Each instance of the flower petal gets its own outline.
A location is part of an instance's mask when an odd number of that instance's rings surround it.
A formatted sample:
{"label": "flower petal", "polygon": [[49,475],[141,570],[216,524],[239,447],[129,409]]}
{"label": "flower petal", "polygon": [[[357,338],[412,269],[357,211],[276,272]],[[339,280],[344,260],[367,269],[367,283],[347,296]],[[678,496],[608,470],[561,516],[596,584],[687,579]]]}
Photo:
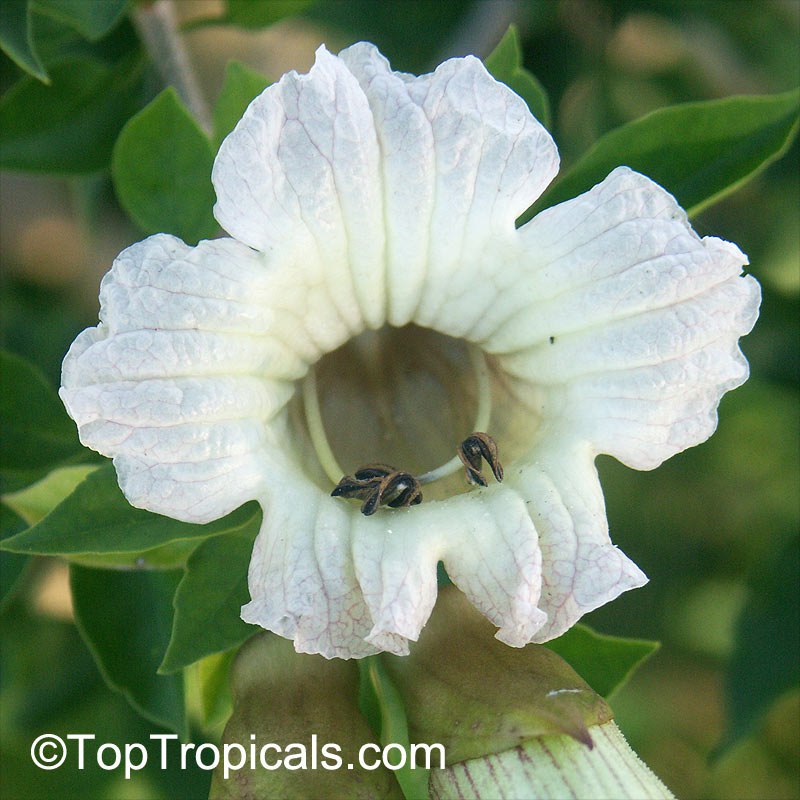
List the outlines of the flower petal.
{"label": "flower petal", "polygon": [[373,45],[362,43],[345,50],[338,59],[320,47],[315,65],[307,76],[290,73],[256,99],[219,151],[212,176],[219,200],[214,211],[221,225],[234,237],[267,253],[278,247],[292,250],[291,260],[314,274],[314,286],[325,290],[353,334],[365,325],[378,328],[387,320],[398,327],[412,321],[447,332],[448,323],[436,313],[455,274],[464,285],[484,267],[481,254],[494,249],[493,236],[513,233],[515,218],[536,199],[558,171],[558,153],[548,132],[531,116],[523,100],[493,79],[475,57],[448,61],[431,74],[416,77],[394,72]]}
{"label": "flower petal", "polygon": [[307,369],[297,341],[287,344],[274,333],[277,311],[263,299],[269,295],[271,274],[258,254],[231,240],[216,240],[190,248],[175,238],[159,234],[124,251],[102,283],[100,325],[81,334],[65,357],[60,394],[70,414],[77,421],[82,443],[114,459],[122,489],[133,505],[193,522],[205,522],[223,515],[259,494],[265,474],[264,453],[274,445],[269,424],[294,392],[291,380]]}
{"label": "flower petal", "polygon": [[384,648],[386,634],[415,641],[432,610],[436,597],[436,570],[438,561],[442,560],[450,577],[481,612],[500,628],[497,637],[517,647],[527,643],[545,621],[545,615],[536,608],[541,585],[541,559],[536,534],[521,497],[504,487],[493,487],[492,491],[477,491],[429,504],[426,508],[385,514],[382,519],[361,520],[354,531],[353,552],[358,579],[375,623],[368,639]]}
{"label": "flower petal", "polygon": [[293,639],[299,652],[318,652],[327,657],[359,657],[383,650],[400,655],[408,654],[408,641],[416,641],[435,604],[437,593],[437,563],[443,561],[452,579],[490,620],[500,627],[497,638],[519,647],[529,642],[547,618],[537,607],[541,582],[541,557],[535,532],[522,497],[504,487],[468,493],[417,509],[379,510],[374,516],[364,517],[354,505],[329,497],[287,469],[277,469],[266,494],[264,520],[251,561],[249,584],[252,601],[242,608],[243,619]]}
{"label": "flower petal", "polygon": [[590,611],[613,599],[623,592],[644,585],[648,580],[640,569],[610,542],[603,495],[593,460],[595,455],[585,443],[551,435],[539,443],[530,458],[517,463],[505,482],[524,497],[539,536],[539,545],[542,555],[542,588],[539,606],[547,615],[547,622],[537,630],[530,640],[541,642],[557,637]]}
{"label": "flower petal", "polygon": [[313,276],[313,284],[337,309],[352,335],[367,325],[378,328],[384,319],[384,216],[380,174],[380,157],[372,117],[364,94],[342,61],[321,46],[317,52],[316,62],[308,75],[287,74],[253,101],[240,122],[222,144],[214,164],[212,178],[218,199],[214,211],[217,220],[233,237],[267,254],[280,247],[282,257]]}
{"label": "flower petal", "polygon": [[272,469],[274,478],[267,490],[264,522],[255,547],[249,574],[251,602],[242,608],[243,619],[293,639],[299,652],[318,652],[328,657],[358,658],[382,650],[405,656],[429,617],[437,596],[436,566],[442,560],[451,579],[498,628],[497,639],[516,647],[557,637],[583,615],[627,590],[644,584],[648,579],[609,539],[602,495],[588,446],[552,440],[537,451],[535,461],[520,463],[505,484],[431,503],[420,509],[381,510],[372,517],[363,517],[354,505],[329,497],[287,468]]}
{"label": "flower petal", "polygon": [[[251,601],[242,608],[242,619],[294,640],[297,652],[318,653],[328,658],[359,658],[378,652],[381,648],[365,641],[373,624],[356,579],[351,548],[351,532],[357,513],[345,503],[327,496],[311,483],[286,468],[272,470],[273,480],[262,503],[265,511],[261,530],[257,538],[251,560],[248,579]],[[391,651],[399,648],[387,642]]]}
{"label": "flower petal", "polygon": [[673,197],[651,181],[622,167],[588,193],[542,213],[519,232],[524,253],[518,257],[517,281],[499,294],[492,311],[469,333],[496,355],[501,369],[537,384],[544,396],[542,413],[554,425],[559,420],[592,443],[596,452],[608,453],[637,468],[653,468],[672,455],[707,438],[716,426],[716,407],[722,394],[745,381],[748,369],[736,341],[753,327],[760,298],[758,284],[750,277],[739,277],[747,258],[731,243],[696,236]]}
{"label": "flower petal", "polygon": [[444,564],[450,578],[488,619],[500,628],[495,637],[511,646],[520,647],[530,642],[534,635],[546,622],[546,613],[541,610],[540,594],[542,589],[542,556],[538,533],[524,499],[509,486],[495,486],[489,491],[475,491],[455,498],[454,507],[460,514],[449,513],[454,519],[451,542],[443,557]]}
{"label": "flower petal", "polygon": [[459,285],[470,285],[473,272],[481,269],[481,252],[488,250],[489,239],[514,230],[515,219],[540,195],[558,171],[558,152],[548,132],[531,116],[524,101],[490,76],[480,61],[473,57],[447,60],[432,73],[417,77],[391,71],[388,62],[372,44],[359,43],[342,52],[340,57],[357,78],[368,99],[381,149],[385,207],[389,308],[388,321],[399,327],[411,321],[445,330],[446,324],[436,310],[453,291],[452,281],[457,271]]}

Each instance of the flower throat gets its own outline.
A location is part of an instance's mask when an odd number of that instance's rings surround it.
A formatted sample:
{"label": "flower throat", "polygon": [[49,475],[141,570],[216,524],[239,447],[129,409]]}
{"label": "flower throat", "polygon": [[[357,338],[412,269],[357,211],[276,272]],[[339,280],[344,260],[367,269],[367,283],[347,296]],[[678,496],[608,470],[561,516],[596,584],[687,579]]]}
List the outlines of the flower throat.
{"label": "flower throat", "polygon": [[[367,465],[392,465],[398,472],[396,479],[385,469],[380,479],[373,468],[369,471],[372,482],[401,487],[407,502],[388,502],[391,506],[420,502],[405,483],[412,474],[425,488],[426,500],[447,496],[468,488],[462,465],[470,476],[469,453],[475,458],[475,444],[467,441],[472,432],[485,431],[490,424],[491,396],[488,368],[482,352],[475,346],[413,325],[364,332],[321,360],[303,381],[302,393],[307,435],[322,469],[333,487],[347,474],[349,481]],[[338,486],[340,496],[367,497],[364,508],[377,501],[370,485],[357,481]],[[459,456],[457,452],[462,441],[468,448]]]}

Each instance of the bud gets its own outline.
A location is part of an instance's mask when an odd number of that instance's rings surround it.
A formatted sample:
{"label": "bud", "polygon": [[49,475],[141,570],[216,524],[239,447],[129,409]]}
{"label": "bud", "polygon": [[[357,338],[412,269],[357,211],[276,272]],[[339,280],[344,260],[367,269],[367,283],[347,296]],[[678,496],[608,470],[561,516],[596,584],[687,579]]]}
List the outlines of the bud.
{"label": "bud", "polygon": [[410,741],[443,743],[446,751],[446,768],[431,770],[429,788],[430,798],[606,798],[610,800],[672,798],[672,794],[633,752],[612,719],[611,707],[559,655],[541,644],[512,649],[493,638],[494,627],[453,587],[442,588],[434,613],[408,658],[384,656],[387,671],[405,700]]}
{"label": "bud", "polygon": [[491,798],[497,800],[508,798],[586,798],[616,800],[650,800],[675,798],[670,791],[634,753],[613,721],[591,727],[592,748],[567,735],[551,735],[538,737],[506,751],[457,763],[442,770],[433,770],[430,777],[429,794],[431,800],[443,800],[447,798]]}

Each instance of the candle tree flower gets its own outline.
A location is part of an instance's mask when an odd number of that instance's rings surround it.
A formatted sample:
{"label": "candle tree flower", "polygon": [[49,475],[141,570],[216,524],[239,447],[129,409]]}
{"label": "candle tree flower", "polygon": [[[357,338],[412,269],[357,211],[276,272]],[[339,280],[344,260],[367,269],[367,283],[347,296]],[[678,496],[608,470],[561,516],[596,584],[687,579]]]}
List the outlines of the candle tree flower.
{"label": "candle tree flower", "polygon": [[[550,208],[517,229],[515,222],[551,183],[560,165],[555,143],[517,95],[493,79],[476,58],[451,59],[423,77],[394,72],[375,47],[361,42],[334,56],[322,47],[308,75],[288,74],[256,98],[219,150],[213,172],[216,219],[230,236],[189,246],[169,234],[154,235],[122,252],[101,285],[100,324],[79,335],[64,361],[61,396],[86,445],[113,459],[123,491],[133,505],[189,522],[208,522],[255,498],[265,511],[249,569],[250,598],[242,618],[293,640],[297,650],[350,659],[381,651],[405,654],[435,605],[439,561],[453,581],[498,629],[497,638],[516,647],[557,637],[584,614],[647,580],[642,571],[611,543],[594,458],[604,452],[637,469],[649,469],[712,435],[719,399],[749,374],[737,342],[756,322],[759,285],[741,272],[748,259],[734,244],[696,234],[671,194],[623,165],[585,194]],[[357,482],[342,496],[330,496],[343,476]]]}

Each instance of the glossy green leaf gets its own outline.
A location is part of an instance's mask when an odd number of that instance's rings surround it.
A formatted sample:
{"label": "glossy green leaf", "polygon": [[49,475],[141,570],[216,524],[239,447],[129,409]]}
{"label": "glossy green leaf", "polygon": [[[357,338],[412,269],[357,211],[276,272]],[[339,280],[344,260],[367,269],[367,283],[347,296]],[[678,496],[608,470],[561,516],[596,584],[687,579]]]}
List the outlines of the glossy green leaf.
{"label": "glossy green leaf", "polygon": [[[2,609],[8,600],[16,594],[22,573],[29,561],[29,557],[22,555],[4,552],[0,552],[0,609]],[[0,541],[28,528],[24,519],[4,503],[0,503]]]}
{"label": "glossy green leaf", "polygon": [[0,5],[0,49],[22,69],[44,83],[49,83],[49,78],[46,70],[34,46],[30,3],[26,0],[4,0]]}
{"label": "glossy green leaf", "polygon": [[133,552],[72,555],[67,556],[69,561],[82,566],[109,569],[168,570],[183,569],[189,557],[203,539],[182,539],[171,541],[166,544],[145,550]]}
{"label": "glossy green leaf", "polygon": [[590,726],[608,721],[612,715],[605,701],[556,653],[542,645],[531,645],[518,649],[509,647],[494,638],[496,628],[479,613],[456,587],[442,587],[431,618],[408,657],[383,656],[387,671],[403,697],[411,741],[444,744],[448,765],[510,749],[529,739],[548,734],[565,734],[591,747]]}
{"label": "glossy green leaf", "polygon": [[379,735],[381,745],[400,744],[406,751],[408,760],[404,766],[393,772],[406,800],[427,800],[430,770],[419,767],[412,768],[408,724],[403,699],[388,672],[379,654],[358,661],[360,671],[359,706],[373,728]]}
{"label": "glossy green leaf", "polygon": [[487,69],[495,79],[505,84],[524,100],[532,114],[547,128],[551,126],[550,106],[547,92],[534,75],[523,67],[523,56],[516,27],[511,25],[501,40],[484,62]]}
{"label": "glossy green leaf", "polygon": [[94,41],[100,39],[118,23],[125,12],[128,0],[33,0],[32,8],[41,13],[46,14],[70,26],[85,38]]}
{"label": "glossy green leaf", "polygon": [[737,622],[735,648],[729,664],[725,694],[728,713],[728,725],[722,747],[727,747],[753,731],[757,722],[781,695],[800,686],[800,616],[797,611],[798,564],[800,564],[800,536],[795,535],[764,564],[751,581],[749,598]]}
{"label": "glossy green leaf", "polygon": [[214,235],[218,228],[212,214],[215,195],[210,181],[214,155],[209,138],[200,128],[173,88],[169,87],[160,94],[125,125],[114,147],[112,162],[112,174],[115,190],[122,206],[146,234],[162,232],[175,234],[190,244]]}
{"label": "glossy green leaf", "polygon": [[[273,744],[278,750],[267,750],[265,757],[269,766],[282,762],[278,768],[272,769],[242,767],[226,776],[221,767],[214,772],[209,800],[244,800],[248,798],[280,798],[287,800],[306,798],[347,798],[354,800],[402,798],[402,794],[390,771],[384,767],[368,770],[359,766],[358,753],[363,744],[375,742],[375,735],[357,708],[358,668],[355,662],[296,653],[291,641],[269,634],[263,633],[252,638],[242,647],[233,664],[231,679],[234,707],[222,737],[222,745],[237,743],[248,752],[254,737],[256,742]],[[334,745],[339,751],[324,750],[322,745]]]}
{"label": "glossy green leaf", "polygon": [[266,77],[237,61],[230,61],[227,65],[224,82],[213,113],[213,122],[214,140],[217,147],[232,130],[243,115],[250,102],[271,83]]}
{"label": "glossy green leaf", "polygon": [[91,58],[73,57],[51,67],[51,84],[46,86],[29,76],[22,77],[0,100],[0,167],[8,169],[65,173],[88,173],[106,168],[109,164],[114,143],[121,128],[138,107],[143,65],[138,57],[125,58],[113,68]]}
{"label": "glossy green leaf", "polygon": [[253,502],[246,504],[222,519],[202,525],[194,525],[131,507],[119,488],[113,466],[107,465],[90,474],[71,494],[38,524],[2,543],[2,549],[20,553],[69,556],[90,554],[137,553],[181,540],[197,539],[251,529],[260,517],[260,508]]}
{"label": "glossy green leaf", "polygon": [[184,574],[175,596],[175,612],[171,638],[160,670],[166,673],[175,671],[208,655],[224,651],[239,645],[257,631],[256,627],[240,620],[240,609],[249,599],[247,576],[254,541],[261,519],[256,515],[245,530],[238,533],[214,537],[202,542],[188,559]]}
{"label": "glossy green leaf", "polygon": [[227,0],[227,14],[224,18],[226,22],[247,28],[260,28],[269,26],[288,16],[296,14],[302,11],[314,1],[312,0],[271,0],[267,2],[253,2],[253,0]]}
{"label": "glossy green leaf", "polygon": [[187,727],[183,693],[183,680],[181,675],[161,676],[156,672],[168,641],[172,618],[172,600],[178,581],[178,573],[171,572],[99,570],[70,565],[70,579],[76,623],[109,687],[123,694],[135,710],[153,722],[186,737]]}
{"label": "glossy green leaf", "polygon": [[83,480],[99,466],[95,464],[82,464],[55,469],[39,481],[16,492],[3,495],[3,501],[26,521],[28,527],[37,523],[72,493]]}
{"label": "glossy green leaf", "polygon": [[606,698],[611,697],[627,680],[634,671],[660,647],[658,642],[605,635],[594,631],[586,625],[578,624],[556,639],[548,642],[544,645],[559,655],[599,694]]}
{"label": "glossy green leaf", "polygon": [[783,153],[797,134],[800,91],[795,90],[784,94],[757,96],[738,96],[717,100],[689,103],[659,109],[603,136],[586,153],[522,219],[528,219],[536,210],[554,205],[583,193],[602,180],[617,166],[625,165],[648,176],[671,192],[691,216],[735,190]]}
{"label": "glossy green leaf", "polygon": [[0,350],[0,491],[6,493],[33,483],[58,465],[82,457],[85,451],[80,444],[74,423],[70,420],[56,393],[37,368],[18,356]]}

